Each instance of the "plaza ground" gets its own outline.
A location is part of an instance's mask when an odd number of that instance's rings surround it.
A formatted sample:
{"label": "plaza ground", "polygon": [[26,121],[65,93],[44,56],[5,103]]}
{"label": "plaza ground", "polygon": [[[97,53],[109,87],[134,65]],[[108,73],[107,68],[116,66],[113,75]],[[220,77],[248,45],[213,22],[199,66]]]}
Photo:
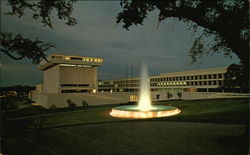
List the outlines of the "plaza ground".
{"label": "plaza ground", "polygon": [[[10,154],[61,154],[59,155],[73,154],[165,154],[247,154],[248,150],[248,124],[249,120],[248,105],[248,99],[213,99],[211,100],[199,100],[187,101],[181,100],[157,102],[154,104],[169,105],[175,106],[182,110],[181,114],[172,117],[148,119],[124,119],[111,117],[109,114],[112,106],[103,106],[89,107],[87,111],[81,110],[40,115],[30,116],[22,116],[21,109],[14,118],[14,114],[9,115],[8,119],[9,129],[6,135],[7,139],[2,142],[5,149]],[[29,129],[24,136],[13,136],[14,131],[18,135],[18,129],[10,129],[13,125],[13,122],[20,122],[30,120],[37,122],[41,121],[41,117],[43,121],[41,128]],[[34,111],[34,107],[30,108]],[[29,127],[34,128],[34,126]]]}

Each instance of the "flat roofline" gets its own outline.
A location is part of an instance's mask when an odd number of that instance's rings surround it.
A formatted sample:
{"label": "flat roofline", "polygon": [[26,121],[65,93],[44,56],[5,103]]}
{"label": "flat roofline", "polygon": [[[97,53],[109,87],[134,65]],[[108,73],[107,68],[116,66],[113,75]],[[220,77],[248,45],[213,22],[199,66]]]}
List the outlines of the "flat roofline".
{"label": "flat roofline", "polygon": [[46,57],[55,56],[61,56],[66,57],[64,56],[69,57],[77,57],[90,58],[95,58],[104,59],[100,57],[98,57],[86,56],[74,55],[70,55],[56,54],[50,54]]}
{"label": "flat roofline", "polygon": [[161,73],[160,76],[164,76],[170,74],[187,74],[185,73],[192,74],[194,71],[195,73],[200,72],[211,72],[215,71],[213,72],[220,71],[226,71],[227,67],[220,67],[218,68],[212,68],[200,69],[196,69],[184,71],[172,72],[165,73]]}
{"label": "flat roofline", "polygon": [[81,65],[89,65],[95,67],[101,66],[104,61],[104,59],[102,58],[93,57],[77,56],[73,56],[58,54],[51,54],[47,56],[47,61],[45,60],[40,61],[40,63],[38,65],[39,70],[45,70],[59,64],[64,64]]}
{"label": "flat roofline", "polygon": [[[225,72],[227,68],[228,67],[220,67],[218,68],[212,68],[202,69],[198,69],[183,71],[176,72],[162,73],[160,75],[156,75],[152,76],[149,75],[149,78],[158,78],[168,76],[176,76],[171,74],[177,74],[179,76],[183,76],[182,74],[194,75],[201,74],[202,74],[202,71],[204,75],[205,74],[208,72]],[[133,78],[127,78],[126,80],[126,78],[111,80],[103,80],[99,82],[102,82],[116,81],[131,80],[136,80],[140,79],[139,77],[135,77]]]}

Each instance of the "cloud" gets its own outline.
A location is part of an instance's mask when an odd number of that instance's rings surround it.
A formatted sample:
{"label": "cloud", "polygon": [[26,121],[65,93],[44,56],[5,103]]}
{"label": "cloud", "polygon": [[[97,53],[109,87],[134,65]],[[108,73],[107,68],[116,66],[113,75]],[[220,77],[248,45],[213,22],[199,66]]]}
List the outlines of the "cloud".
{"label": "cloud", "polygon": [[[113,79],[124,78],[126,64],[130,67],[133,63],[135,76],[139,76],[141,62],[145,60],[148,65],[150,74],[157,75],[161,73],[193,69],[226,66],[233,62],[238,62],[237,58],[230,59],[226,58],[221,54],[211,57],[204,56],[200,64],[190,65],[191,59],[187,54],[192,45],[192,41],[191,32],[183,22],[174,22],[172,18],[160,24],[157,30],[158,11],[152,12],[145,20],[142,26],[132,26],[129,31],[124,30],[121,25],[115,25],[116,15],[121,9],[119,2],[115,1],[78,1],[74,8],[73,16],[78,19],[78,24],[74,26],[66,26],[64,22],[57,19],[53,19],[54,29],[42,27],[40,21],[34,21],[29,14],[25,14],[23,18],[19,19],[16,17],[1,15],[2,19],[1,25],[4,32],[20,33],[30,38],[38,37],[46,42],[55,42],[57,48],[49,50],[48,54],[53,53],[71,55],[78,55],[100,57],[105,59],[103,66],[98,69],[100,79]],[[41,72],[38,71],[35,65],[31,65],[31,61],[27,60],[17,61],[7,59],[3,61],[7,68],[3,70],[6,74],[3,82],[7,85],[20,82],[34,84],[42,80]],[[10,75],[14,70],[17,76]]]}

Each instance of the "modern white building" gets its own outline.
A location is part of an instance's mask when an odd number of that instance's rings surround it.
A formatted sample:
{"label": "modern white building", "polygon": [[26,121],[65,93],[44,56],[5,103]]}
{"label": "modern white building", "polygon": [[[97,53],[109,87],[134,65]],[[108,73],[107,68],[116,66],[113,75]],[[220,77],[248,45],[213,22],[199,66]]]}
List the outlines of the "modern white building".
{"label": "modern white building", "polygon": [[[47,108],[55,107],[60,108],[69,106],[69,100],[79,106],[83,105],[83,101],[87,101],[88,105],[97,105],[125,103],[138,100],[138,93],[140,81],[140,77],[134,78],[112,80],[98,81],[97,70],[98,66],[102,65],[104,59],[100,58],[78,56],[56,55],[48,55],[47,60],[43,60],[38,66],[39,70],[43,71],[43,83],[36,86],[36,90],[30,93],[30,99],[36,102],[34,103]],[[170,99],[179,99],[178,92],[182,92],[182,99],[200,99],[209,98],[232,97],[238,96],[230,94],[223,93],[224,90],[220,87],[223,83],[226,68],[214,68],[210,69],[204,69],[178,72],[168,73],[164,73],[157,76],[150,76],[148,80],[149,80],[151,88],[151,101],[168,100],[167,94],[172,93],[173,97]]]}
{"label": "modern white building", "polygon": [[[48,56],[46,60],[41,61],[38,65],[39,70],[43,71],[43,83],[36,86],[36,90],[31,93],[31,99],[37,103],[47,107],[51,106],[52,102],[51,100],[56,100],[54,99],[67,96],[70,100],[72,96],[64,94],[85,93],[95,93],[98,91],[97,78],[97,67],[103,64],[103,59],[101,58],[88,57],[78,56],[74,56],[60,55],[54,54]],[[53,96],[52,98],[49,96]]]}
{"label": "modern white building", "polygon": [[101,65],[104,59],[100,58],[87,57],[77,56],[53,55],[48,55],[47,60],[43,60],[39,65],[38,68],[43,71],[43,83],[41,87],[41,92],[46,93],[60,94],[61,93],[69,93],[80,92],[84,93],[87,92],[91,92],[95,93],[98,89],[97,84],[97,67]]}
{"label": "modern white building", "polygon": [[[224,91],[220,87],[223,83],[224,77],[225,71],[226,73],[226,68],[211,68],[209,69],[204,69],[185,71],[168,73],[164,73],[157,76],[150,76],[149,78],[151,89],[151,91],[178,92],[219,92]],[[99,81],[99,90],[102,91],[125,92],[131,92],[138,91],[140,82],[140,78],[128,78],[126,79]]]}

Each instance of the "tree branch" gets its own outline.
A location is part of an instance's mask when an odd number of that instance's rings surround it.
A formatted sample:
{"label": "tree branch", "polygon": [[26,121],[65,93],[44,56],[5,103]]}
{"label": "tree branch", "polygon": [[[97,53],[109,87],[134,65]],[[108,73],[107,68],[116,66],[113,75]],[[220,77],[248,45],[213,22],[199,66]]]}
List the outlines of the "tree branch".
{"label": "tree branch", "polygon": [[0,49],[0,51],[4,53],[8,56],[15,60],[20,60],[24,58],[24,56],[16,57],[11,54],[6,50],[2,49]]}

